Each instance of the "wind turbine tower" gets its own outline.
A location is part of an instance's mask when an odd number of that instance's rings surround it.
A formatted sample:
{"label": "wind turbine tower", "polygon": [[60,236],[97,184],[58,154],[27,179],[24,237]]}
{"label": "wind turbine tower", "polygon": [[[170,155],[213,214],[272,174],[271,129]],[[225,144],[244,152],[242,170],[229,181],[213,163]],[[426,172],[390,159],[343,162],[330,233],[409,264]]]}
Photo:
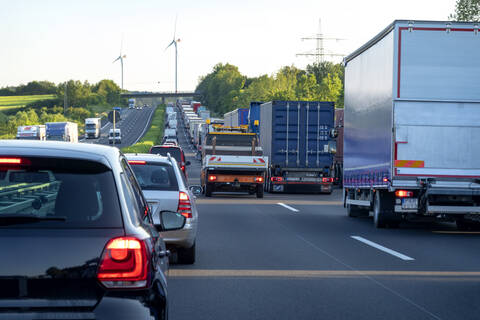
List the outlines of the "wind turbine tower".
{"label": "wind turbine tower", "polygon": [[124,80],[123,63],[123,59],[126,58],[126,55],[122,55],[123,44],[123,40],[122,38],[122,42],[119,56],[112,62],[114,63],[119,60],[120,60],[121,66],[121,88],[123,91],[124,87]]}
{"label": "wind turbine tower", "polygon": [[174,45],[175,49],[175,93],[178,93],[177,84],[178,84],[178,80],[177,75],[178,75],[177,70],[178,72],[178,66],[177,62],[178,56],[177,43],[180,42],[180,39],[176,39],[176,31],[177,17],[175,20],[175,24],[173,38],[172,42],[167,46],[165,50],[167,50],[170,46]]}

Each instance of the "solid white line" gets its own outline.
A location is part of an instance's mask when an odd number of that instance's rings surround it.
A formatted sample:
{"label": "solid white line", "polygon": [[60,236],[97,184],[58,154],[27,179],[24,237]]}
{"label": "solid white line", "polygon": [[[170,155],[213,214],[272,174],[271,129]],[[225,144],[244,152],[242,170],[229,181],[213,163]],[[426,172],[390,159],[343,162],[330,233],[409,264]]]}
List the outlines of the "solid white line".
{"label": "solid white line", "polygon": [[350,237],[370,246],[387,253],[397,257],[405,261],[411,261],[415,260],[415,259],[408,256],[402,254],[398,252],[385,247],[359,236],[352,236]]}
{"label": "solid white line", "polygon": [[286,208],[294,212],[298,212],[300,211],[283,203],[277,203],[277,204]]}

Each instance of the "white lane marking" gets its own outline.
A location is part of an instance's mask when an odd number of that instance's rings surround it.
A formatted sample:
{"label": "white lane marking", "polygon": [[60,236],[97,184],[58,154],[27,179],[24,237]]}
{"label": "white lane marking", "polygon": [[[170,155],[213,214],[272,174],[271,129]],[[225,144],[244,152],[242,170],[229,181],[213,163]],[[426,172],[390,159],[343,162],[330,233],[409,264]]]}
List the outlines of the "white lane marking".
{"label": "white lane marking", "polygon": [[140,135],[135,141],[132,145],[137,143],[143,136],[145,132],[150,126],[148,126],[153,115],[155,110],[152,110],[148,119],[147,118],[147,122],[146,125],[144,129]]}
{"label": "white lane marking", "polygon": [[351,236],[351,238],[352,238],[363,243],[375,248],[389,254],[401,259],[405,261],[411,261],[415,260],[415,259],[388,248],[371,241],[359,236]]}
{"label": "white lane marking", "polygon": [[298,212],[300,211],[296,209],[283,203],[277,203],[277,204],[286,208],[294,212]]}

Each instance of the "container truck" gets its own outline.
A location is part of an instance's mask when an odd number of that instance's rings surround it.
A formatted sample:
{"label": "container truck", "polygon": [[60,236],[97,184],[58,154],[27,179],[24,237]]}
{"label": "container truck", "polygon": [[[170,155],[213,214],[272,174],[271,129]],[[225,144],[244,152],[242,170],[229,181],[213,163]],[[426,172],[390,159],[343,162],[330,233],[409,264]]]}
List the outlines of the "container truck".
{"label": "container truck", "polygon": [[71,122],[49,122],[45,124],[46,128],[46,140],[51,140],[71,142],[78,142],[78,127],[77,123]]}
{"label": "container truck", "polygon": [[198,109],[201,105],[201,103],[196,101],[192,101],[191,103],[191,107],[196,114]]}
{"label": "container truck", "polygon": [[480,63],[478,56],[480,45],[477,24],[469,23],[397,20],[345,59],[344,199],[349,217],[368,215],[372,209],[374,225],[378,228],[397,227],[403,219],[427,220],[444,219],[456,222],[459,229],[478,228],[480,219]]}
{"label": "container truck", "polygon": [[209,110],[201,110],[203,111],[199,111],[199,114],[198,112],[199,117],[203,119],[204,120],[205,120],[209,119],[211,115]]}
{"label": "container truck", "polygon": [[249,131],[255,133],[259,134],[260,129],[260,107],[263,102],[257,102],[251,101],[250,106],[248,113],[248,121]]}
{"label": "container truck", "polygon": [[264,153],[270,160],[266,186],[268,192],[300,191],[312,191],[326,193],[331,193],[333,179],[332,175],[333,155],[335,151],[334,102],[304,101],[274,101],[262,104],[260,108],[262,123],[260,130],[261,144]]}
{"label": "container truck", "polygon": [[135,100],[134,98],[130,98],[129,100],[128,98],[128,108],[130,109],[134,109],[135,107]]}
{"label": "container truck", "polygon": [[342,186],[343,178],[343,149],[344,115],[344,109],[335,109],[335,128],[337,132],[336,145],[336,152],[334,155],[333,169],[334,173],[334,184]]}
{"label": "container truck", "polygon": [[47,140],[46,139],[46,132],[45,125],[31,125],[27,126],[20,126],[17,128],[17,132],[16,139],[42,140],[41,141]]}
{"label": "container truck", "polygon": [[244,125],[248,125],[248,113],[249,109],[247,108],[239,108],[225,114],[224,115],[224,120],[225,126],[234,127],[236,127]]}
{"label": "container truck", "polygon": [[96,139],[100,137],[101,122],[101,118],[86,118],[85,121],[85,138],[87,139],[92,138]]}

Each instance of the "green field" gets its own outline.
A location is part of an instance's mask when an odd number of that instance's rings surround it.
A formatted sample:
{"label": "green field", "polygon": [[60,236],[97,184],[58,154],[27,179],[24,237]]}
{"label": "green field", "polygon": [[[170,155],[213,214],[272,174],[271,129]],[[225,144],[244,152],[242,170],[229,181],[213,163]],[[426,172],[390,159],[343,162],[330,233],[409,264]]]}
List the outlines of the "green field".
{"label": "green field", "polygon": [[38,95],[16,96],[0,96],[0,111],[15,109],[18,109],[24,107],[28,104],[37,101],[57,98],[55,94],[51,94],[49,95]]}

